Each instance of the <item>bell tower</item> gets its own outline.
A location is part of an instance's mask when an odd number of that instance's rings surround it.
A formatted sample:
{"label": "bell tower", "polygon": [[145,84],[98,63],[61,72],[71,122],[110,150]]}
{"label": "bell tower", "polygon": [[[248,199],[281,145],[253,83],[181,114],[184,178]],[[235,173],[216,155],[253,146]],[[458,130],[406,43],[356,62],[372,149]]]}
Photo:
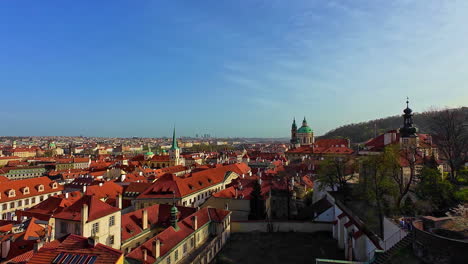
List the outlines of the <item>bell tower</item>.
{"label": "bell tower", "polygon": [[409,108],[409,101],[408,97],[406,102],[407,106],[403,111],[404,112],[403,117],[403,126],[399,129],[401,146],[406,147],[412,146],[417,147],[418,145],[418,140],[417,129],[413,124],[413,116],[412,109]]}
{"label": "bell tower", "polygon": [[169,151],[169,154],[171,162],[173,162],[174,166],[180,165],[180,150],[178,146],[175,134],[175,128],[174,126],[173,134],[172,145]]}
{"label": "bell tower", "polygon": [[294,117],[291,129],[291,141],[290,139],[291,146],[292,148],[296,147],[297,143],[298,145],[297,132],[297,127],[296,122]]}

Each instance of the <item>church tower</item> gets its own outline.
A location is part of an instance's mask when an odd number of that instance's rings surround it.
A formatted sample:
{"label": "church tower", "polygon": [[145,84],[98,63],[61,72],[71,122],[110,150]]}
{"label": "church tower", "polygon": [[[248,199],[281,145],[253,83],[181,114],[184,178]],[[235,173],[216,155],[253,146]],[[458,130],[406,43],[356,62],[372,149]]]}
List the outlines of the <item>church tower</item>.
{"label": "church tower", "polygon": [[180,150],[178,146],[175,134],[175,129],[174,127],[173,134],[172,145],[169,151],[170,160],[174,167],[175,166],[180,165]]}
{"label": "church tower", "polygon": [[412,109],[409,108],[409,102],[408,97],[406,102],[407,106],[403,111],[404,112],[403,117],[403,126],[399,129],[400,137],[400,143],[402,147],[407,147],[411,146],[418,147],[418,141],[417,128],[413,126],[413,118]]}
{"label": "church tower", "polygon": [[305,116],[304,119],[302,123],[302,125],[297,131],[297,139],[300,146],[309,146],[313,145],[314,141],[314,139],[313,130],[308,126]]}
{"label": "church tower", "polygon": [[291,130],[291,141],[290,139],[291,147],[293,148],[297,147],[298,143],[299,143],[297,137],[297,127],[296,122],[294,117]]}

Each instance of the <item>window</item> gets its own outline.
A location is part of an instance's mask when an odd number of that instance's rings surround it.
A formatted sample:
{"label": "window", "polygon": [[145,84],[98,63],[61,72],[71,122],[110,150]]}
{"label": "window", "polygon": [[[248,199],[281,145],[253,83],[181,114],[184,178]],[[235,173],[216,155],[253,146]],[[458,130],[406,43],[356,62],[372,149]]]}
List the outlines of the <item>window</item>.
{"label": "window", "polygon": [[192,247],[194,247],[194,237],[192,237],[190,241],[191,248]]}
{"label": "window", "polygon": [[33,196],[32,201],[33,204],[36,203],[36,198],[34,197]]}
{"label": "window", "polygon": [[18,207],[21,207],[22,205],[22,200],[18,201]]}
{"label": "window", "polygon": [[115,216],[111,216],[109,219],[109,226],[111,226],[115,225]]}
{"label": "window", "polygon": [[13,202],[10,203],[10,207],[11,209],[15,208],[15,203]]}
{"label": "window", "polygon": [[110,236],[109,237],[109,245],[113,245],[114,243],[114,236],[112,235]]}
{"label": "window", "polygon": [[92,227],[92,234],[97,234],[99,231],[99,222],[97,222],[93,224]]}
{"label": "window", "polygon": [[7,210],[8,208],[7,204],[3,204],[2,207],[3,210]]}
{"label": "window", "polygon": [[169,255],[166,260],[166,263],[169,264],[171,263],[171,256]]}
{"label": "window", "polygon": [[29,205],[29,199],[26,199],[25,201],[25,205]]}
{"label": "window", "polygon": [[40,201],[41,203],[44,199],[43,195],[42,197],[41,195],[39,199]]}
{"label": "window", "polygon": [[187,243],[184,243],[183,248],[183,253],[185,254],[187,251]]}

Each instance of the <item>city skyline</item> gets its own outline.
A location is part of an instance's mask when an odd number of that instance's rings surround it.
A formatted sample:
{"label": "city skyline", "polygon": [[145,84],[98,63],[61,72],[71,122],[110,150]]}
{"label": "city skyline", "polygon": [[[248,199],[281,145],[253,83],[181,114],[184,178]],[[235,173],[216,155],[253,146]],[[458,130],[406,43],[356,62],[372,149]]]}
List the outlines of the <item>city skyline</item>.
{"label": "city skyline", "polygon": [[465,105],[468,100],[467,78],[468,58],[464,45],[468,40],[468,29],[464,24],[468,6],[466,2],[401,1],[296,1],[289,3],[282,1],[252,1],[230,2],[208,1],[197,3],[178,1],[165,2],[143,1],[136,3],[125,1],[82,1],[71,4],[46,1],[4,1],[0,4],[0,34],[5,38],[0,44],[0,86],[3,106],[0,112],[0,136],[30,136],[79,135],[109,137],[154,137],[169,136],[175,123],[179,137],[208,133],[217,137],[287,137],[292,119],[306,117],[317,136],[339,126],[401,114],[406,96],[410,97],[412,110],[422,112],[433,107],[456,107]]}

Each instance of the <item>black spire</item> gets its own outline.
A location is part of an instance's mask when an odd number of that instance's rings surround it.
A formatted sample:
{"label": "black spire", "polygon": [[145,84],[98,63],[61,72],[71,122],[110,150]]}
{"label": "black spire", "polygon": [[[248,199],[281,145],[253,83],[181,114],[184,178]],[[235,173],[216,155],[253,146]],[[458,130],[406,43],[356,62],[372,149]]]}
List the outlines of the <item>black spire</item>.
{"label": "black spire", "polygon": [[407,107],[402,111],[404,112],[403,117],[404,120],[403,127],[400,128],[400,132],[402,137],[416,137],[417,128],[413,126],[413,118],[412,109],[409,108],[409,99],[407,96],[407,102],[406,100]]}

